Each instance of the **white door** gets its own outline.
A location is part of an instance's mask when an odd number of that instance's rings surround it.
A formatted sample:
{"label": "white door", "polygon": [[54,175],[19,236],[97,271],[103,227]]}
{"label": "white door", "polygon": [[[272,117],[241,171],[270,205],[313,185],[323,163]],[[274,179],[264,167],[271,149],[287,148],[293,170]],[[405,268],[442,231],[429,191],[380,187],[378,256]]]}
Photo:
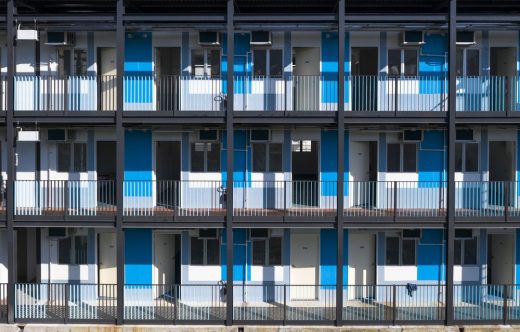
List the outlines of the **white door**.
{"label": "white door", "polygon": [[308,300],[317,298],[317,285],[319,265],[318,259],[319,255],[319,234],[293,234],[291,241],[291,284],[296,286],[291,286],[291,300]]}
{"label": "white door", "polygon": [[514,252],[514,236],[505,234],[496,235],[491,235],[491,258],[490,256],[491,264],[490,268],[491,274],[491,284],[507,284],[509,285],[513,283],[513,257],[512,253]]}
{"label": "white door", "polygon": [[364,208],[370,205],[370,182],[368,184],[370,172],[370,164],[369,166],[370,159],[369,142],[351,142],[351,152],[349,158],[351,169],[350,171],[354,182],[350,183],[349,195],[350,193],[349,207],[355,207]]}
{"label": "white door", "polygon": [[[112,285],[117,285],[117,280],[116,241],[116,233],[100,233],[98,236],[99,255],[98,259],[99,269],[99,284]],[[100,286],[100,296],[108,296],[112,297],[116,295],[116,286]]]}
{"label": "white door", "polygon": [[160,285],[173,285],[175,282],[175,235],[173,234],[156,233],[154,236],[154,266],[153,270],[154,278],[154,283]]}
{"label": "white door", "polygon": [[113,111],[116,109],[117,91],[117,81],[116,77],[117,73],[116,60],[116,48],[103,47],[99,49],[100,61],[100,67],[99,67],[101,78],[101,99],[102,97],[101,106],[101,110]]}
{"label": "white door", "polygon": [[319,111],[320,66],[320,50],[316,47],[298,47],[293,50],[294,58],[293,80],[294,88],[294,109],[296,110]]}
{"label": "white door", "polygon": [[348,285],[361,286],[361,287],[349,287],[349,298],[364,298],[373,296],[371,287],[362,287],[363,286],[370,286],[375,284],[375,235],[371,234],[349,234],[349,252]]}

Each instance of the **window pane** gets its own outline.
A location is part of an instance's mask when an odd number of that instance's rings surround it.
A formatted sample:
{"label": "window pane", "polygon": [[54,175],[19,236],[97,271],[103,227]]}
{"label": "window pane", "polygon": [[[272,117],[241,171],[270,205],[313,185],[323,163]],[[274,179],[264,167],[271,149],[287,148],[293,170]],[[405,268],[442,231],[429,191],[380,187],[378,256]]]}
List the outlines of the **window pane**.
{"label": "window pane", "polygon": [[417,144],[413,143],[411,144],[403,144],[403,171],[406,172],[416,172],[417,170],[416,163],[417,165]]}
{"label": "window pane", "polygon": [[461,49],[457,49],[456,52],[456,72],[457,76],[463,76],[463,60],[464,62],[463,55],[463,50]]}
{"label": "window pane", "polygon": [[417,76],[417,50],[405,50],[404,53],[404,64],[405,66],[404,71],[404,75],[411,76]]}
{"label": "window pane", "polygon": [[71,149],[71,145],[66,143],[62,143],[57,145],[58,153],[58,172],[69,172],[70,170]]}
{"label": "window pane", "polygon": [[462,265],[461,253],[462,249],[462,241],[460,240],[455,240],[454,247],[454,265]]}
{"label": "window pane", "polygon": [[477,240],[478,239],[475,238],[471,239],[465,240],[464,247],[464,265],[476,265],[477,263]]}
{"label": "window pane", "polygon": [[269,146],[269,172],[282,172],[282,144],[278,143],[271,143]]}
{"label": "window pane", "polygon": [[63,238],[58,240],[58,252],[59,250],[58,264],[71,264],[72,239],[69,237],[65,238]]}
{"label": "window pane", "polygon": [[387,171],[390,172],[399,172],[400,170],[400,144],[388,144],[387,149]]}
{"label": "window pane", "polygon": [[415,259],[416,249],[416,241],[414,240],[403,240],[402,243],[402,265],[415,265],[416,263]]}
{"label": "window pane", "polygon": [[269,239],[269,260],[268,264],[271,265],[282,265],[281,259],[282,255],[282,248],[281,250],[282,242],[282,238],[280,237],[274,237]]}
{"label": "window pane", "polygon": [[220,144],[218,143],[207,143],[206,147],[207,149],[207,171],[210,172],[219,172],[220,170]]}
{"label": "window pane", "polygon": [[204,241],[201,239],[192,236],[191,241],[191,264],[201,265],[204,263],[203,260],[203,255]]}
{"label": "window pane", "polygon": [[479,76],[480,72],[479,67],[479,50],[473,49],[467,49],[466,52],[466,75],[469,76]]}
{"label": "window pane", "polygon": [[253,172],[265,172],[266,170],[266,148],[268,146],[264,143],[255,143],[257,144],[252,144],[253,150]]}
{"label": "window pane", "polygon": [[391,75],[400,75],[401,71],[401,51],[402,50],[399,49],[395,50],[389,50],[388,53],[388,74]]}
{"label": "window pane", "polygon": [[220,251],[219,244],[219,240],[217,239],[207,239],[206,242],[207,252],[206,250],[207,260],[206,264],[209,265],[219,265],[219,256]]}
{"label": "window pane", "polygon": [[465,171],[468,172],[477,172],[478,170],[478,143],[467,143],[466,146],[466,150]]}
{"label": "window pane", "polygon": [[191,146],[191,171],[194,172],[204,172],[204,153],[205,143],[192,143]]}
{"label": "window pane", "polygon": [[200,76],[204,76],[204,50],[202,49],[193,49],[191,53],[191,57],[192,75]]}
{"label": "window pane", "polygon": [[252,257],[253,265],[258,265],[263,266],[265,263],[266,240],[253,240],[252,246]]}
{"label": "window pane", "polygon": [[281,77],[282,77],[283,71],[283,54],[282,50],[270,50],[270,73],[269,71],[270,76]]}
{"label": "window pane", "polygon": [[386,264],[389,265],[399,265],[399,238],[397,237],[387,237],[386,240]]}
{"label": "window pane", "polygon": [[75,71],[75,75],[86,75],[87,73],[87,54],[85,50],[75,50],[74,53]]}
{"label": "window pane", "polygon": [[75,250],[74,255],[74,262],[72,263],[79,264],[87,264],[87,236],[75,236],[74,241],[75,242],[74,246]]}
{"label": "window pane", "polygon": [[458,172],[462,172],[462,157],[463,159],[462,150],[463,144],[461,143],[455,143],[455,171]]}
{"label": "window pane", "polygon": [[260,50],[254,50],[253,53],[253,75],[258,76],[266,76],[267,74],[266,52],[265,48]]}
{"label": "window pane", "polygon": [[220,65],[221,61],[220,56],[220,50],[216,49],[213,49],[208,51],[208,57],[209,75],[212,77],[216,77],[216,78],[220,77]]}
{"label": "window pane", "polygon": [[86,167],[87,145],[84,143],[75,143],[74,146],[74,171],[77,172],[86,172],[86,171],[87,165]]}
{"label": "window pane", "polygon": [[69,49],[59,49],[58,52],[58,75],[61,76],[67,76],[71,75],[71,50]]}

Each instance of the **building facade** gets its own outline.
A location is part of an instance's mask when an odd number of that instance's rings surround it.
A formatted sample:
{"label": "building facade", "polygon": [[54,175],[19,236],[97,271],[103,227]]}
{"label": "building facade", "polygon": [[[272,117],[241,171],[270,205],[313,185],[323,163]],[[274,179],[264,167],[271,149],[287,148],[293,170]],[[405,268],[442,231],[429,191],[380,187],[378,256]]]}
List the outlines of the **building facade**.
{"label": "building facade", "polygon": [[520,320],[520,164],[519,5],[508,1],[426,0],[417,5],[407,1],[343,0],[310,1],[186,0],[169,3],[154,0],[72,1],[8,1],[0,10],[0,124],[1,207],[0,212],[0,322],[46,322],[218,324],[455,324],[514,323]]}

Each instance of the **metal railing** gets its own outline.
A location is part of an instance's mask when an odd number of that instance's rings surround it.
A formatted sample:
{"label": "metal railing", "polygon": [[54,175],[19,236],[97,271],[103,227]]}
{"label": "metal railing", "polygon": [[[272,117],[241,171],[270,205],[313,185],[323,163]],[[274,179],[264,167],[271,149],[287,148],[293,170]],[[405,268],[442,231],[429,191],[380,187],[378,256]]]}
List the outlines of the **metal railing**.
{"label": "metal railing", "polygon": [[457,94],[456,99],[457,107],[457,111],[466,112],[501,112],[520,111],[520,103],[518,87],[519,87],[519,76],[465,76],[463,77],[457,77]]}
{"label": "metal railing", "polygon": [[20,216],[34,215],[43,216],[114,216],[116,211],[115,202],[115,181],[111,180],[15,180],[15,193],[14,197],[15,215]]}
{"label": "metal railing", "polygon": [[106,75],[98,76],[93,75],[77,76],[46,76],[24,75],[16,75],[14,79],[14,111],[115,111],[117,98],[117,76]]}
{"label": "metal railing", "polygon": [[0,322],[5,323],[7,322],[8,315],[7,304],[8,303],[7,298],[7,292],[8,284],[6,283],[0,283]]}
{"label": "metal railing", "polygon": [[7,95],[6,91],[7,87],[7,76],[5,75],[0,75],[0,112],[2,111],[6,111],[7,109]]}

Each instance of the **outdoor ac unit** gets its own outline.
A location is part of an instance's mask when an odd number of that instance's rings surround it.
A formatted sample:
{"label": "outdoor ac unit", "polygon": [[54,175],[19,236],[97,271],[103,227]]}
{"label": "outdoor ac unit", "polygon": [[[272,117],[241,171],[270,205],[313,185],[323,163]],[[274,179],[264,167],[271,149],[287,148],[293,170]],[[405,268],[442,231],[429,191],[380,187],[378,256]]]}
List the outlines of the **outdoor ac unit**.
{"label": "outdoor ac unit", "polygon": [[199,33],[199,44],[202,45],[212,46],[213,45],[220,45],[220,41],[219,34],[218,32],[202,31],[200,32]]}
{"label": "outdoor ac unit", "polygon": [[70,46],[74,45],[75,41],[75,37],[74,33],[62,32],[54,32],[50,31],[52,32],[47,32],[47,40],[46,45],[57,46]]}
{"label": "outdoor ac unit", "polygon": [[456,37],[456,45],[461,46],[470,46],[476,44],[475,35],[476,34],[472,31],[458,31]]}
{"label": "outdoor ac unit", "polygon": [[270,141],[270,131],[266,129],[255,129],[250,131],[250,142],[266,142]]}
{"label": "outdoor ac unit", "polygon": [[39,131],[24,131],[20,129],[17,133],[17,141],[24,142],[35,142],[39,141]]}
{"label": "outdoor ac unit", "polygon": [[217,141],[218,139],[218,130],[199,130],[198,135],[198,140],[201,141]]}
{"label": "outdoor ac unit", "polygon": [[33,29],[26,30],[18,29],[17,32],[16,39],[19,40],[23,40],[38,41],[38,31],[36,30],[31,30]]}
{"label": "outdoor ac unit", "polygon": [[474,139],[474,134],[473,129],[457,129],[456,132],[456,141],[473,141]]}
{"label": "outdoor ac unit", "polygon": [[253,45],[258,45],[263,46],[261,45],[267,46],[272,44],[271,37],[271,32],[265,31],[253,31],[250,36],[250,44]]}
{"label": "outdoor ac unit", "polygon": [[250,230],[250,238],[253,239],[267,239],[269,236],[269,229],[262,228],[256,229],[255,230],[254,228]]}
{"label": "outdoor ac unit", "polygon": [[69,129],[49,129],[48,132],[48,141],[62,142],[65,141],[71,141],[75,140],[76,136],[76,134],[75,130]]}
{"label": "outdoor ac unit", "polygon": [[472,239],[473,237],[473,230],[471,229],[456,229],[455,232],[455,238],[458,239]]}
{"label": "outdoor ac unit", "polygon": [[400,39],[401,45],[406,46],[417,46],[425,44],[424,39],[424,32],[422,31],[405,31],[401,33]]}
{"label": "outdoor ac unit", "polygon": [[218,230],[215,228],[211,228],[213,229],[200,229],[199,232],[198,237],[201,239],[217,239],[218,237]]}
{"label": "outdoor ac unit", "polygon": [[67,228],[61,227],[52,227],[54,228],[49,228],[48,233],[49,238],[62,238],[67,236]]}
{"label": "outdoor ac unit", "polygon": [[419,229],[404,229],[402,232],[402,238],[405,239],[420,239],[421,235],[421,230]]}
{"label": "outdoor ac unit", "polygon": [[401,134],[401,140],[404,142],[421,142],[423,138],[423,132],[420,130],[404,130]]}

